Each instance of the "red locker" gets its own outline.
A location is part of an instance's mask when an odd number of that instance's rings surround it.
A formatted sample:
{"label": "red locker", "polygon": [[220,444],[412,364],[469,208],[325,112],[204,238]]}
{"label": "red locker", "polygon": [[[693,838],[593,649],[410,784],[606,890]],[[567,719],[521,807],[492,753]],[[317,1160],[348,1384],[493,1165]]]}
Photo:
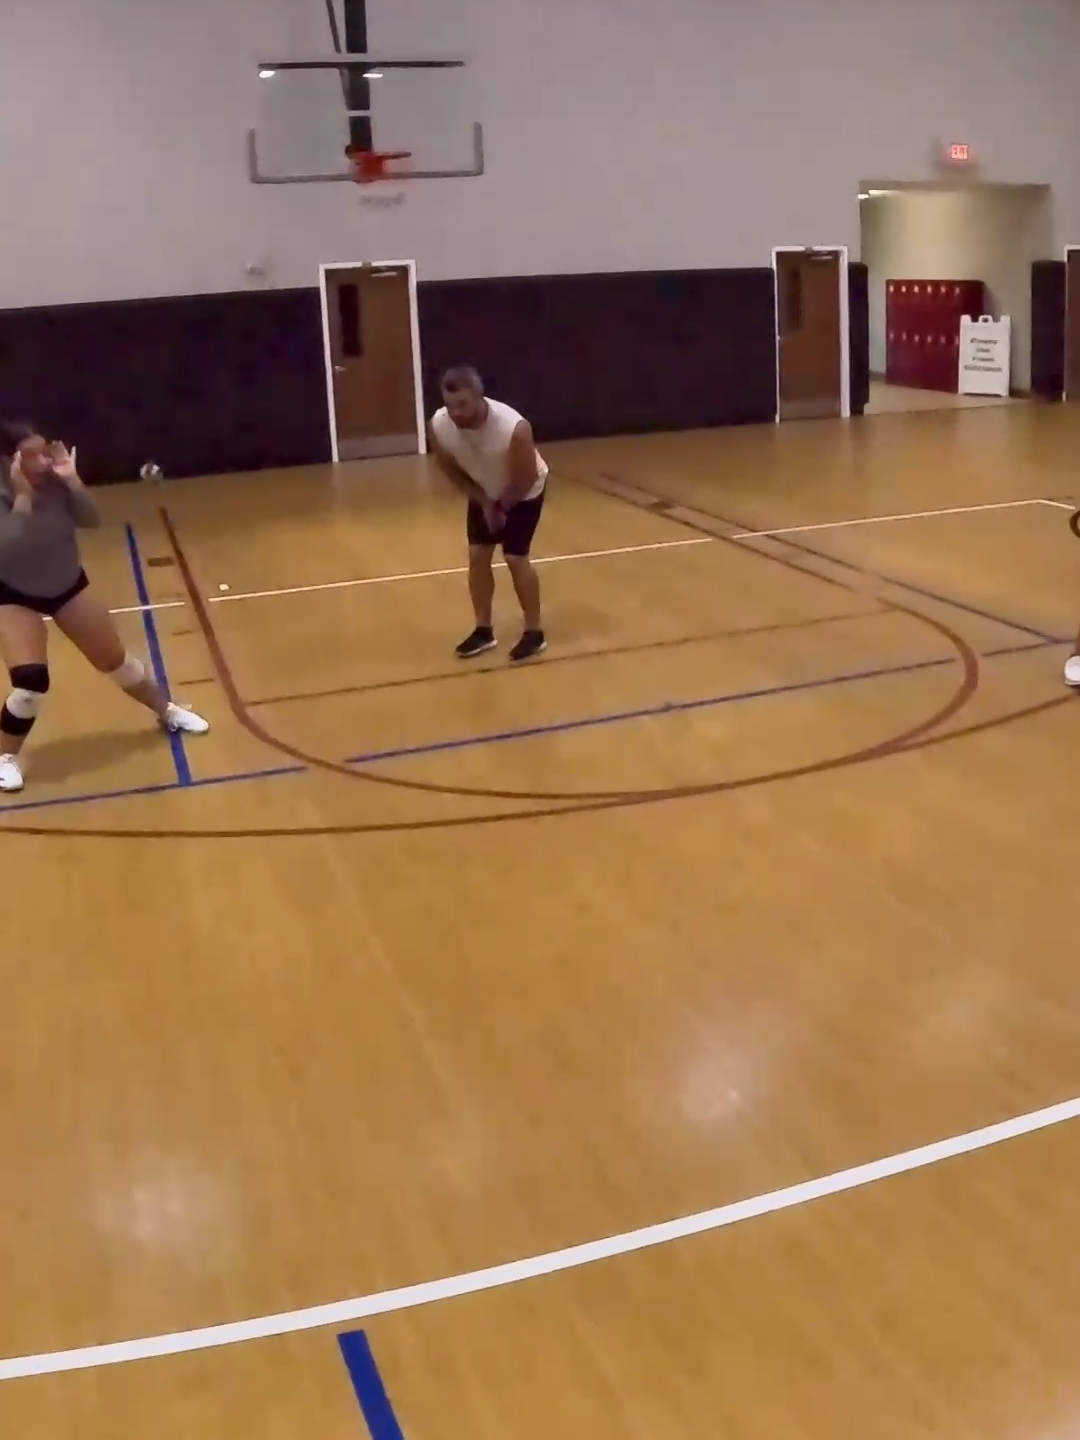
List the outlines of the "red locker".
{"label": "red locker", "polygon": [[965,315],[977,316],[984,312],[985,288],[983,281],[957,280],[886,280],[886,378],[891,383],[913,387],[955,392],[957,388],[960,319]]}

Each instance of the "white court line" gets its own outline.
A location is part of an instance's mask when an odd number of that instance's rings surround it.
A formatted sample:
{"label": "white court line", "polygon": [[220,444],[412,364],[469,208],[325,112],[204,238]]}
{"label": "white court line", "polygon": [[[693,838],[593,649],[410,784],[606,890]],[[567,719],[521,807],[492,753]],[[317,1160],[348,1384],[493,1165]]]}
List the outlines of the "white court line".
{"label": "white court line", "polygon": [[[917,519],[1018,508],[1039,504],[1057,504],[1057,502],[1034,499],[1024,499],[1008,502],[995,502],[966,506],[870,517],[757,531],[742,532],[728,537],[733,540],[766,537],[838,528],[848,528],[865,525],[891,523]],[[680,506],[676,507],[693,511],[693,505]]]}
{"label": "white court line", "polygon": [[[1026,499],[1009,502],[997,502],[935,510],[867,517],[757,531],[740,532],[722,538],[742,540],[918,519],[1042,505],[1073,510],[1072,504],[1048,499]],[[211,604],[276,597],[468,574],[467,565],[413,572],[406,572],[250,592],[216,594],[205,598]],[[701,536],[535,558],[534,564],[541,565],[658,551],[717,543],[721,537]],[[179,600],[116,608],[110,614],[129,614],[183,607],[186,602]],[[693,512],[694,506],[681,504],[675,507]],[[498,562],[494,568],[505,569],[505,562]]]}
{"label": "white court line", "polygon": [[[375,585],[467,574],[467,565],[416,572],[399,573],[254,592],[220,594],[208,597],[208,603],[219,603]],[[597,550],[534,558],[534,565],[545,565],[570,561],[663,550],[715,543],[714,537],[702,536]],[[498,562],[494,568],[505,569],[505,562]]]}
{"label": "white court line", "polygon": [[[113,608],[109,610],[108,614],[115,615],[134,614],[174,608],[183,608],[186,602],[180,600],[169,602],[160,602],[143,605]],[[52,617],[45,617],[48,622],[52,623]]]}
{"label": "white court line", "polygon": [[1036,501],[1035,503],[1048,506],[1075,511],[1077,506],[1070,502],[1042,498]]}
{"label": "white court line", "polygon": [[901,1153],[721,1207],[579,1245],[438,1280],[323,1305],[204,1328],[64,1351],[0,1360],[0,1381],[85,1369],[202,1350],[325,1327],[348,1324],[361,1319],[485,1291],[571,1269],[711,1231],[867,1185],[1027,1135],[1080,1117],[1080,1096],[1058,1104]]}
{"label": "white court line", "polygon": [[186,602],[178,600],[170,602],[158,602],[145,605],[138,605],[111,609],[109,613],[115,615],[141,613],[173,608],[183,608]]}
{"label": "white court line", "polygon": [[[1056,504],[1060,502],[1025,499],[1008,502],[997,502],[935,510],[876,516],[758,531],[741,532],[724,537],[701,536],[535,558],[536,566],[718,543],[720,539],[741,540],[823,530],[1016,508],[1040,504]],[[414,572],[405,572],[259,591],[218,594],[207,597],[207,603],[216,604],[427,579],[468,574],[467,565]],[[674,507],[693,513],[694,507],[690,503]],[[495,568],[505,569],[505,562],[498,562]]]}

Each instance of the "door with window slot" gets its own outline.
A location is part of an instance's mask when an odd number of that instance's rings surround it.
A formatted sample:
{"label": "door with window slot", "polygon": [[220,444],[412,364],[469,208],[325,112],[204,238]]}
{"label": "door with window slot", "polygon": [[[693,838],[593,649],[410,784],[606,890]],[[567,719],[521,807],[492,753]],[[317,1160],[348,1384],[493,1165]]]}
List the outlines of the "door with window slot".
{"label": "door with window slot", "polygon": [[841,287],[841,256],[837,251],[811,250],[777,251],[775,265],[778,342],[778,412],[780,420],[839,417],[842,412]]}
{"label": "door with window slot", "polygon": [[326,270],[325,275],[328,326],[339,459],[346,460],[417,452],[418,446],[409,267],[388,265]]}

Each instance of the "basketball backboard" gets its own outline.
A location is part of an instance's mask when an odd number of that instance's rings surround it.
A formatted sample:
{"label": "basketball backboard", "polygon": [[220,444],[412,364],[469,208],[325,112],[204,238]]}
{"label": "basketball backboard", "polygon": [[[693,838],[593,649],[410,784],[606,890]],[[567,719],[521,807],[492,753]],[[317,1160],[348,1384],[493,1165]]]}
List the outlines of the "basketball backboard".
{"label": "basketball backboard", "polygon": [[248,136],[248,176],[254,184],[283,184],[349,182],[355,171],[346,153],[350,146],[410,154],[408,165],[399,166],[402,179],[471,178],[484,172],[483,134],[473,110],[468,65],[463,57],[394,51],[268,57],[258,62],[258,123]]}

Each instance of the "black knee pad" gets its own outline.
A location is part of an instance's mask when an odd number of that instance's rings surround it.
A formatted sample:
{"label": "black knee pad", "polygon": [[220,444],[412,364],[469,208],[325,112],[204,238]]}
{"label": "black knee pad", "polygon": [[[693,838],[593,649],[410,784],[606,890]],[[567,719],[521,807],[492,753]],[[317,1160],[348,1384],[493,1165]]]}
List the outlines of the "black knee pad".
{"label": "black knee pad", "polygon": [[10,674],[12,689],[0,712],[0,733],[15,737],[25,737],[32,729],[44,697],[50,686],[49,668],[42,664],[27,664],[11,667]]}
{"label": "black knee pad", "polygon": [[12,688],[45,694],[50,690],[50,674],[47,664],[35,664],[15,665],[9,672]]}

